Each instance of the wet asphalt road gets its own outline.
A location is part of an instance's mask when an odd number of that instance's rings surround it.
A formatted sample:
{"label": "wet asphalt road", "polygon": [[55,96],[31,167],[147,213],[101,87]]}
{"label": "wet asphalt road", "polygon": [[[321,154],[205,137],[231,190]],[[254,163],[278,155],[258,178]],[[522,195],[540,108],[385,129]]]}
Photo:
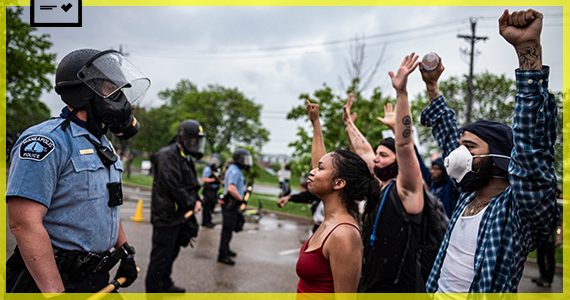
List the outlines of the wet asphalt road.
{"label": "wet asphalt road", "polygon": [[[298,280],[295,270],[298,253],[312,226],[312,218],[284,217],[268,212],[260,216],[249,216],[242,232],[234,233],[230,246],[233,251],[237,252],[236,265],[229,266],[216,262],[221,228],[221,213],[213,213],[213,222],[217,224],[213,229],[201,227],[193,249],[189,246],[181,249],[180,253],[174,264],[172,277],[176,285],[183,287],[190,293],[265,293],[269,292],[284,293],[295,293]],[[125,185],[124,190],[125,202],[121,209],[121,218],[129,243],[136,248],[135,260],[141,271],[138,278],[130,287],[120,289],[121,292],[138,293],[145,293],[145,280],[151,249],[152,226],[150,222],[150,190],[134,188]],[[144,222],[134,222],[129,219],[134,216],[139,199],[143,199],[143,217],[148,220]],[[12,254],[16,241],[8,229],[7,236],[7,256]],[[198,220],[201,225],[201,214],[197,214]],[[111,274],[115,275],[115,270],[111,270]],[[217,205],[216,212],[221,209]]]}
{"label": "wet asphalt road", "polygon": [[[172,277],[176,285],[183,287],[190,293],[295,293],[298,280],[295,269],[299,249],[307,238],[312,224],[311,219],[264,212],[259,220],[256,216],[249,217],[243,231],[234,235],[230,247],[238,253],[235,266],[228,266],[217,262],[217,251],[219,244],[221,225],[211,229],[202,227],[193,247],[182,248],[178,257],[174,264]],[[130,244],[135,246],[137,253],[134,260],[141,269],[139,277],[130,287],[120,289],[124,293],[145,293],[144,283],[150,255],[151,245],[152,226],[149,221],[150,217],[150,190],[133,187],[126,185],[124,189],[125,203],[121,209],[121,219]],[[549,293],[562,292],[562,270],[558,267],[552,288],[537,287],[530,278],[538,276],[538,269],[534,263],[527,262],[519,287],[519,293]],[[148,220],[144,222],[134,222],[129,219],[134,216],[139,199],[143,199],[143,217]],[[6,240],[7,258],[13,251],[15,240],[7,228]],[[254,188],[254,192],[272,194],[276,188]],[[213,222],[217,224],[221,223],[221,213],[214,213]],[[199,213],[198,217],[199,223],[201,218]],[[114,275],[115,269],[110,272]]]}

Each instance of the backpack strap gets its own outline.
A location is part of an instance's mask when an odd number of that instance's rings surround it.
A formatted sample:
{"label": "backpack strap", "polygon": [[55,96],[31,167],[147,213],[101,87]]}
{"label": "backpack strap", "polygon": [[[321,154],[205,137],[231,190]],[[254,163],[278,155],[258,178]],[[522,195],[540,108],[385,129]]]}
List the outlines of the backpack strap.
{"label": "backpack strap", "polygon": [[387,187],[385,191],[378,210],[375,221],[372,233],[370,240],[370,246],[374,246],[375,236],[376,231],[379,218],[380,215],[387,195],[390,190],[391,187],[395,181],[392,181]]}

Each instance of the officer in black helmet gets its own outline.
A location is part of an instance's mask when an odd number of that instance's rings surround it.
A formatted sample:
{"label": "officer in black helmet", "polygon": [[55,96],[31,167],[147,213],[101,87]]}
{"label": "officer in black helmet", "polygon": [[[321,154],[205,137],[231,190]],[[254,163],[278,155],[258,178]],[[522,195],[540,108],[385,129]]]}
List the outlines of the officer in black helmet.
{"label": "officer in black helmet", "polygon": [[151,222],[153,226],[152,249],[146,280],[146,293],[184,293],[186,289],[174,285],[171,277],[172,265],[178,254],[181,246],[177,238],[183,226],[184,216],[188,211],[199,212],[203,204],[198,194],[200,187],[197,177],[195,166],[192,158],[199,159],[203,156],[204,152],[205,135],[201,125],[193,120],[185,120],[179,125],[175,142],[163,148],[156,154],[153,172],[154,179],[152,191],[151,206]]}
{"label": "officer in black helmet", "polygon": [[219,249],[218,262],[233,266],[236,262],[230,258],[238,255],[229,249],[229,244],[233,233],[236,229],[240,230],[236,226],[240,217],[242,217],[240,207],[243,202],[243,198],[245,191],[245,179],[242,170],[248,172],[252,164],[252,156],[246,149],[238,148],[233,155],[233,163],[226,172],[224,180],[225,190],[224,204],[222,205],[223,225]]}
{"label": "officer in black helmet", "polygon": [[8,292],[40,292],[45,293],[76,292],[88,293],[98,291],[109,283],[109,270],[120,261],[120,265],[115,278],[127,277],[124,287],[129,286],[137,277],[133,248],[128,243],[120,221],[119,208],[123,201],[121,178],[123,167],[105,134],[109,130],[120,139],[128,139],[137,132],[139,125],[132,113],[131,103],[144,94],[151,82],[118,52],[113,50],[102,51],[91,49],[82,49],[71,52],[64,57],[57,68],[55,90],[66,104],[60,116],[29,128],[20,136],[11,153],[12,160],[6,193],[10,228],[16,239],[18,245],[13,254],[7,262],[6,287]]}
{"label": "officer in black helmet", "polygon": [[221,174],[220,166],[221,162],[219,154],[215,153],[211,155],[208,166],[204,167],[202,172],[203,192],[202,192],[204,200],[204,208],[202,212],[202,226],[209,228],[215,227],[215,225],[211,220],[211,214],[215,207],[218,198],[217,193],[221,183],[222,182],[220,178]]}

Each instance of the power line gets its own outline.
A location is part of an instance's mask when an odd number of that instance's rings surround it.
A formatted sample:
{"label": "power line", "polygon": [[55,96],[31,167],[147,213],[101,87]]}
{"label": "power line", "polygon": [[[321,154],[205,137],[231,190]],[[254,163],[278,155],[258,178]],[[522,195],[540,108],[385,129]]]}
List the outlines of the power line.
{"label": "power line", "polygon": [[[184,46],[184,57],[189,58],[193,56],[203,58],[214,57],[219,58],[220,56],[229,55],[233,58],[238,57],[242,55],[261,54],[265,52],[279,52],[285,50],[303,49],[307,48],[339,45],[352,42],[354,38],[350,38],[346,39],[327,41],[319,43],[314,43],[298,45],[259,48],[254,50],[242,50],[241,52],[237,52],[232,49],[219,51],[221,50],[204,49],[203,51],[208,53],[188,53],[188,49]],[[431,25],[383,33],[365,36],[362,37],[363,40],[372,40],[390,36],[406,34],[414,32],[419,32],[435,28],[449,26],[459,24],[464,22],[463,18]],[[138,45],[130,45],[133,47],[139,49],[145,49],[163,51],[163,49],[173,50],[171,46],[166,47],[160,46]],[[317,50],[317,52],[322,52],[322,50]]]}
{"label": "power line", "polygon": [[[346,51],[346,47],[334,47],[336,48],[331,48],[291,53],[257,53],[253,52],[247,53],[242,53],[241,55],[231,54],[190,54],[186,51],[182,52],[170,52],[170,54],[158,54],[139,52],[136,50],[131,51],[142,57],[158,57],[177,60],[182,59],[216,60],[227,59],[231,60],[248,59],[264,59],[283,58],[304,55],[327,53]],[[367,47],[372,47],[409,41],[413,39],[419,39],[428,38],[448,33],[456,32],[458,28],[453,28],[453,29],[440,32],[436,32],[429,34],[420,34],[410,37],[403,37],[372,44],[367,44]]]}

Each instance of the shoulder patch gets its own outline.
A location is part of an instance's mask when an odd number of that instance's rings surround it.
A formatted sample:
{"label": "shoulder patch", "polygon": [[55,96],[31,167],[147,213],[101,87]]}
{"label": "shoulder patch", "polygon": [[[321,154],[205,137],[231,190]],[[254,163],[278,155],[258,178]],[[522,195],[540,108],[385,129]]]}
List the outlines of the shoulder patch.
{"label": "shoulder patch", "polygon": [[20,146],[19,151],[19,159],[27,159],[37,161],[41,161],[52,152],[55,148],[55,144],[51,139],[44,136],[36,135],[27,137]]}

